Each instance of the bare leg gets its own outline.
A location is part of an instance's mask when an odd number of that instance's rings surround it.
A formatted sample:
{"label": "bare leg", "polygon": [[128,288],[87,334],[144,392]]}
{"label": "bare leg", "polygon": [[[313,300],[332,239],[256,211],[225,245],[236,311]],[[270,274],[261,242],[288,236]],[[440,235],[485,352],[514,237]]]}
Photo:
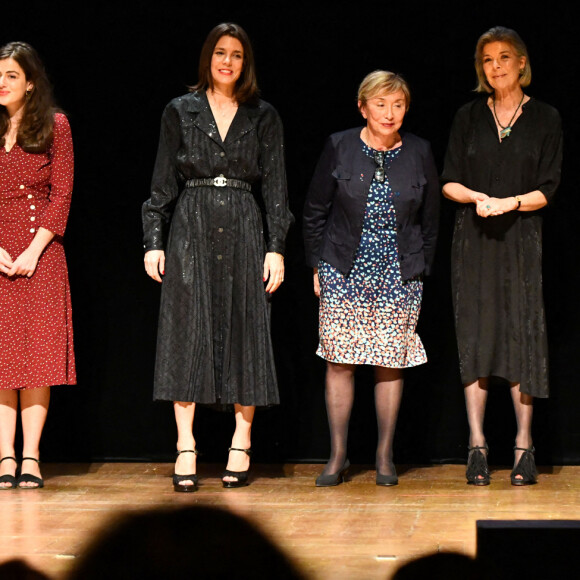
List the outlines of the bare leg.
{"label": "bare leg", "polygon": [[[533,396],[520,392],[519,387],[519,383],[513,383],[510,388],[517,422],[517,433],[515,443],[517,447],[528,449],[532,448],[532,428],[533,406]],[[524,451],[515,451],[515,466],[517,464]],[[516,479],[522,479],[522,475],[517,475]]]}
{"label": "bare leg", "polygon": [[[50,398],[50,386],[41,388],[27,389],[20,392],[20,397],[23,437],[23,457],[30,457],[39,459],[39,445],[48,410]],[[22,472],[36,476],[41,477],[39,465],[36,461],[23,461]],[[30,482],[23,482],[20,487],[37,487],[37,484]]]}
{"label": "bare leg", "polygon": [[[189,402],[176,402],[174,404],[174,410],[178,435],[177,444],[177,451],[196,450],[196,443],[192,433],[195,410],[195,403]],[[196,455],[193,453],[183,453],[178,456],[175,465],[175,473],[178,475],[189,475],[196,474]],[[179,485],[189,486],[193,485],[193,481],[189,480],[183,480]]]}
{"label": "bare leg", "polygon": [[331,447],[329,460],[321,475],[328,475],[336,473],[342,468],[346,460],[347,452],[348,427],[354,399],[354,379],[355,365],[327,362],[325,394],[330,433],[330,441]]}
{"label": "bare leg", "polygon": [[[16,429],[18,400],[18,392],[15,390],[4,389],[0,391],[0,458],[7,457],[15,457],[15,450],[14,446]],[[7,459],[0,464],[0,476],[5,475],[15,475],[16,469],[16,462]],[[11,485],[4,483],[0,483],[0,487],[11,487]]]}
{"label": "bare leg", "polygon": [[[231,448],[239,449],[251,449],[251,431],[255,410],[255,406],[245,406],[234,404],[236,427],[232,440]],[[249,470],[250,458],[246,453],[236,451],[229,454],[226,470],[238,472],[243,472]],[[222,481],[237,481],[236,476],[224,476]]]}
{"label": "bare leg", "polygon": [[378,441],[376,453],[376,466],[377,472],[383,475],[394,475],[393,454],[393,444],[396,424],[403,391],[403,375],[400,369],[380,367],[375,367],[375,402],[378,430]]}

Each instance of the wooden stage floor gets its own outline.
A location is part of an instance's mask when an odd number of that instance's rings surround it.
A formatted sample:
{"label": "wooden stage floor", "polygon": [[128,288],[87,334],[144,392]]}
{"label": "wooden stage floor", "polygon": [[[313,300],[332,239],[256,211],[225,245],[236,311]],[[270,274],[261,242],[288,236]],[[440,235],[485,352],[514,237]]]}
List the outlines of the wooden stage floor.
{"label": "wooden stage floor", "polygon": [[494,469],[491,486],[476,488],[465,484],[463,465],[398,466],[400,484],[395,487],[377,487],[374,482],[375,472],[363,466],[353,466],[348,482],[335,488],[315,488],[314,479],[323,466],[314,464],[252,465],[250,487],[232,490],[222,489],[219,477],[223,465],[199,463],[200,489],[194,494],[174,494],[171,485],[172,463],[152,463],[42,464],[46,488],[32,491],[0,491],[0,561],[20,556],[54,578],[60,578],[107,518],[121,511],[143,509],[156,506],[202,504],[225,507],[251,519],[293,557],[311,579],[388,579],[401,563],[422,554],[450,550],[475,555],[476,520],[495,519],[580,519],[580,466],[540,467],[539,485],[519,488],[510,486],[508,468]]}

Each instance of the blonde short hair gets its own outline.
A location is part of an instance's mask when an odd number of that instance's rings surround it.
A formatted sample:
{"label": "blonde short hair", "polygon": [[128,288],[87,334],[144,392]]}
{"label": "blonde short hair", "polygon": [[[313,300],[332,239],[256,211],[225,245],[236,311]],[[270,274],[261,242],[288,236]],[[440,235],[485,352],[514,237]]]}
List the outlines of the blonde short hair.
{"label": "blonde short hair", "polygon": [[402,76],[392,72],[381,70],[377,70],[368,74],[361,83],[358,90],[358,101],[363,107],[369,99],[373,98],[382,93],[391,94],[400,91],[404,93],[405,99],[406,112],[409,108],[411,99],[409,86]]}
{"label": "blonde short hair", "polygon": [[474,91],[492,93],[493,89],[489,84],[483,69],[483,51],[486,45],[495,42],[504,42],[510,44],[514,50],[518,58],[525,57],[525,64],[519,80],[521,86],[526,87],[530,85],[532,76],[529,56],[526,46],[521,38],[515,30],[499,26],[491,29],[481,35],[476,45],[475,58],[475,66],[478,82]]}

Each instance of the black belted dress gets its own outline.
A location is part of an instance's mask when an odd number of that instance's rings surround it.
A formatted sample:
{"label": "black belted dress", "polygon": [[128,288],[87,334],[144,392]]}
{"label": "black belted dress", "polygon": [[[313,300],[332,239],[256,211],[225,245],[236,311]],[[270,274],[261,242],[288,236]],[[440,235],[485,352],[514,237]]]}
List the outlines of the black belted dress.
{"label": "black belted dress", "polygon": [[[164,250],[166,258],[161,297],[154,382],[154,399],[228,405],[233,403],[262,406],[277,404],[279,399],[270,332],[270,306],[263,279],[263,264],[265,251],[283,253],[287,231],[293,220],[288,204],[282,125],[278,114],[272,106],[261,100],[254,105],[241,103],[223,142],[205,94],[197,92],[176,98],[168,104],[163,114],[158,152],[153,175],[151,198],[143,204],[144,250]],[[215,185],[207,178],[216,178]]]}

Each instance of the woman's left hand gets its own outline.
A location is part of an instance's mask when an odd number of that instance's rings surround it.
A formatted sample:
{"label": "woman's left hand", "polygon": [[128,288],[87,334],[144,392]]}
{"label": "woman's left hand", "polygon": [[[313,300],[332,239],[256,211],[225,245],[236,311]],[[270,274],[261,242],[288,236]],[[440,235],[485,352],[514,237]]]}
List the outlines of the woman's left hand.
{"label": "woman's left hand", "polygon": [[268,252],[265,257],[264,263],[263,280],[264,282],[268,281],[265,291],[269,293],[275,292],[284,280],[284,259],[281,254],[273,252]]}
{"label": "woman's left hand", "polygon": [[476,202],[476,208],[477,214],[481,217],[489,217],[501,215],[515,210],[517,206],[517,202],[514,197],[504,198],[498,198],[490,197]]}
{"label": "woman's left hand", "polygon": [[25,276],[29,278],[34,274],[40,257],[36,251],[28,248],[14,260],[12,266],[7,272],[7,276]]}

